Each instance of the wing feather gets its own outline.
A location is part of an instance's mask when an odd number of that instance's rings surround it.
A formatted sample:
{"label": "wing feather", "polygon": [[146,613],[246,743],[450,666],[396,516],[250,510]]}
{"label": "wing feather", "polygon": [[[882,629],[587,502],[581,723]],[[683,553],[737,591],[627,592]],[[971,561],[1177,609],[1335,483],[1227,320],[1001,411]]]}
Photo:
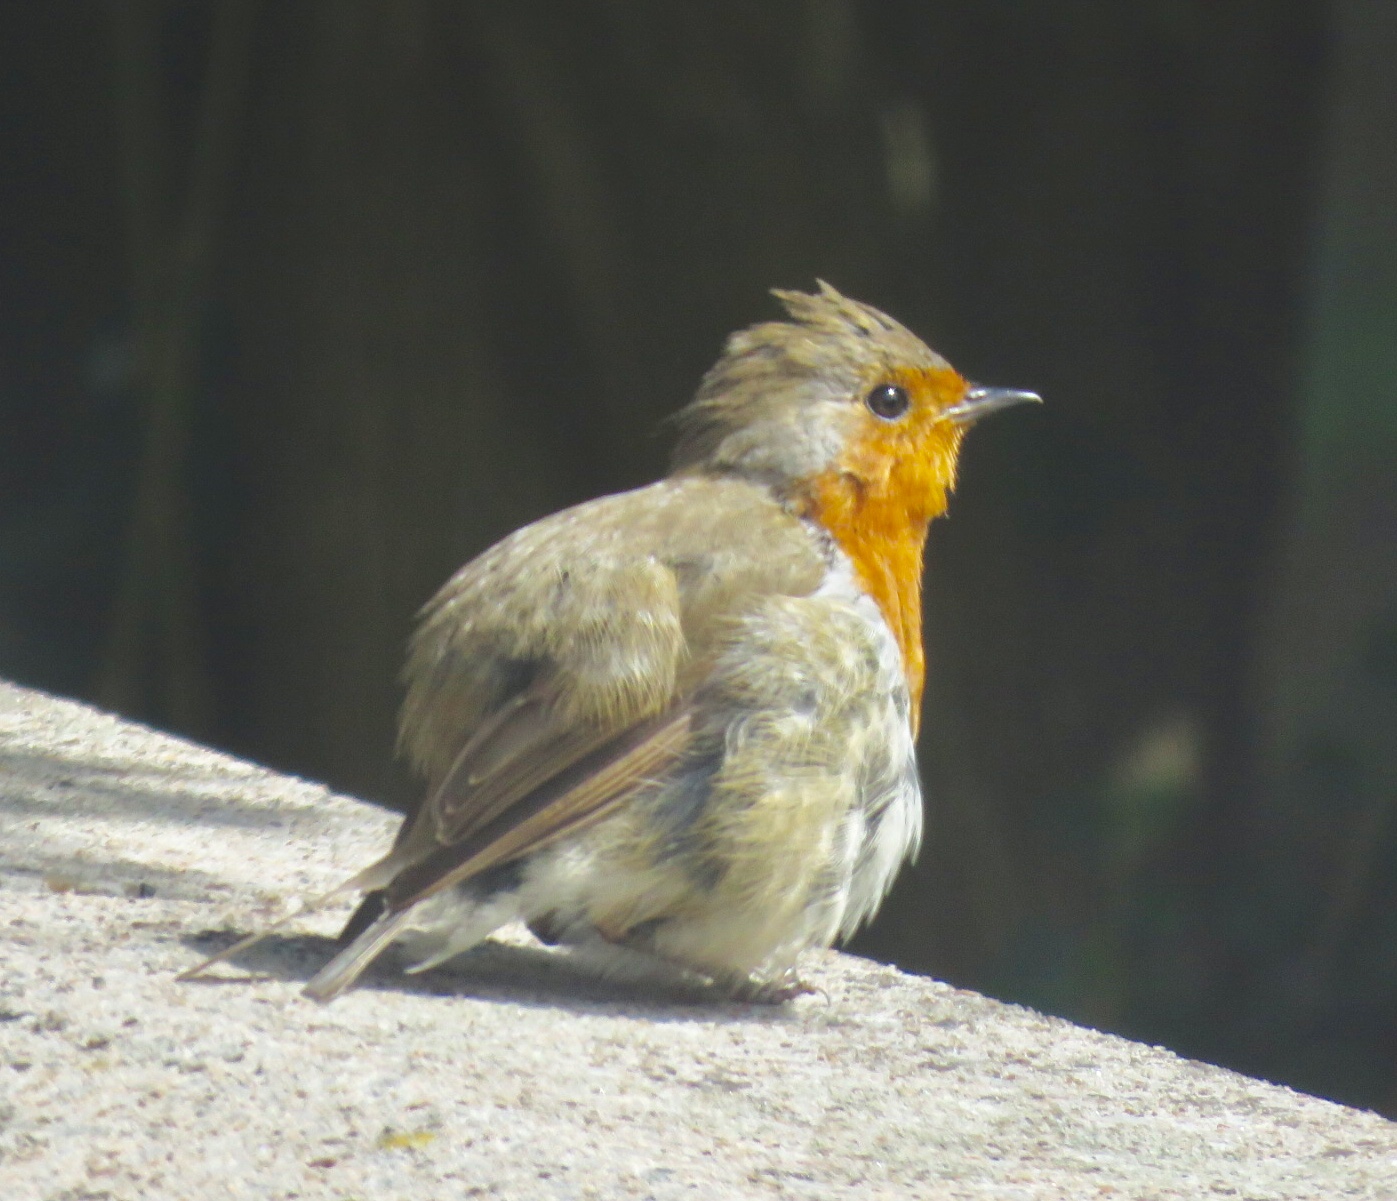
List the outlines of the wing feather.
{"label": "wing feather", "polygon": [[580,758],[458,842],[443,846],[396,873],[386,892],[391,910],[408,907],[444,888],[466,880],[497,865],[527,855],[606,816],[676,762],[689,742],[691,717],[687,706],[636,725]]}
{"label": "wing feather", "polygon": [[567,727],[543,701],[535,699],[514,708],[509,719],[494,730],[490,739],[463,751],[431,797],[429,806],[436,842],[447,845],[457,844],[487,825],[560,772],[612,738],[614,731],[584,726]]}
{"label": "wing feather", "polygon": [[607,816],[677,761],[690,739],[690,712],[685,708],[644,722],[578,760],[458,843],[444,846],[395,872],[386,888],[387,909],[307,983],[306,995],[326,1002],[348,989],[401,930],[415,904],[439,891],[468,880],[494,866],[532,853]]}

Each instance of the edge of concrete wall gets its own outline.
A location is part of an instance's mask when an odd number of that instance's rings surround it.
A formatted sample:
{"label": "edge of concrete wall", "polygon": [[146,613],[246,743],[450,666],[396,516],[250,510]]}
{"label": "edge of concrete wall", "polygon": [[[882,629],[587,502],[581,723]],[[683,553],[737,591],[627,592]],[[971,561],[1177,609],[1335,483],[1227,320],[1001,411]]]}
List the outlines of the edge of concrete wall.
{"label": "edge of concrete wall", "polygon": [[1397,1198],[1397,1124],[846,955],[812,956],[806,975],[821,991],[777,1011],[643,985],[600,982],[564,957],[519,939],[484,947],[447,970],[409,978],[386,968],[328,1008],[300,997],[347,907],[298,920],[213,982],[179,983],[174,976],[231,934],[261,927],[296,898],[323,892],[382,850],[396,821],[384,811],[63,700],[0,684],[0,1196],[19,1198],[422,1196],[598,1197],[1281,1198]]}

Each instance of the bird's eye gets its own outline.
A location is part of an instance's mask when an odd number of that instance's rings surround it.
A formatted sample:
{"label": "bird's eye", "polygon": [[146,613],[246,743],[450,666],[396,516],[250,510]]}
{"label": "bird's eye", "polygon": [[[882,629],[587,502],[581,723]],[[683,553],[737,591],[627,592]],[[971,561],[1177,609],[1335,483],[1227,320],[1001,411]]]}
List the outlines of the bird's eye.
{"label": "bird's eye", "polygon": [[873,388],[865,399],[866,405],[873,414],[882,419],[891,421],[903,416],[911,405],[906,389],[896,385],[884,384]]}

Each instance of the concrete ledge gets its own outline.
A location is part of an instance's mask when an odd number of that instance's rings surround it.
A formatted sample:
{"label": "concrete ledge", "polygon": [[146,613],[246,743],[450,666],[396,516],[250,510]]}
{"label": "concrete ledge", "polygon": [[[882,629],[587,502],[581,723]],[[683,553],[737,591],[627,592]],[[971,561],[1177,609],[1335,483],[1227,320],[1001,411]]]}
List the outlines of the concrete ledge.
{"label": "concrete ledge", "polygon": [[177,983],[173,976],[220,942],[207,931],[245,931],[263,924],[293,896],[324,891],[383,847],[395,822],[374,808],[41,694],[0,685],[0,1195],[6,1198],[323,1197],[572,1197],[1293,1198],[1397,1198],[1397,1124],[850,957],[830,954],[809,968],[824,993],[777,1012],[591,981],[560,956],[523,943],[486,947],[448,972],[408,979],[386,969],[328,1008],[301,999],[299,986],[322,960],[342,911],[320,915],[265,945],[221,983]]}

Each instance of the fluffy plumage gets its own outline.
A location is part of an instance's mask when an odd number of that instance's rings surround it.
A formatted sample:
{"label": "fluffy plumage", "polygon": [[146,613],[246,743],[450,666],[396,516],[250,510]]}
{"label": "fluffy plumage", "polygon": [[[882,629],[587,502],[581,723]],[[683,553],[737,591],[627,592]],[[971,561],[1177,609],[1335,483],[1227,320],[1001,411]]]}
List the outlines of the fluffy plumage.
{"label": "fluffy plumage", "polygon": [[[873,913],[921,837],[922,813],[913,744],[922,680],[920,557],[927,523],[944,509],[965,424],[982,408],[1029,396],[1000,393],[992,404],[899,323],[822,285],[818,293],[777,292],[791,319],[737,332],[683,414],[672,476],[648,487],[581,505],[522,528],[463,567],[425,609],[409,655],[399,745],[428,787],[391,852],[348,883],[368,895],[340,953],[306,988],[322,1001],[341,993],[389,943],[402,939],[425,967],[466,949],[504,923],[521,918],[551,940],[624,946],[710,977],[739,995],[788,996],[799,952],[849,934]],[[866,404],[871,389],[892,390],[893,405]]]}

